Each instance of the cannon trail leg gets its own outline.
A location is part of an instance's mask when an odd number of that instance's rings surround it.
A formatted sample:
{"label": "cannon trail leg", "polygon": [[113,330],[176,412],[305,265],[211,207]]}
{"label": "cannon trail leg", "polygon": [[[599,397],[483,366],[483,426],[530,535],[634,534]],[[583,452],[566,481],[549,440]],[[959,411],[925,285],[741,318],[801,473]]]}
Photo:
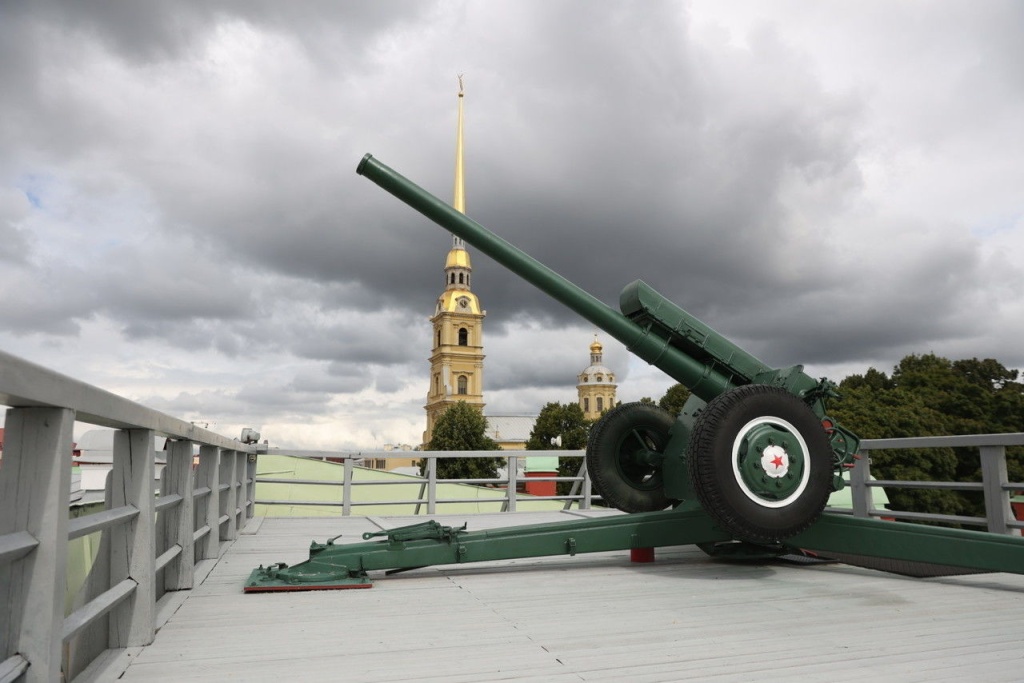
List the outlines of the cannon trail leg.
{"label": "cannon trail leg", "polygon": [[581,554],[606,551],[720,542],[730,539],[703,510],[674,509],[640,514],[604,516],[563,522],[474,531],[443,526],[433,521],[387,531],[385,540],[369,540],[378,534],[363,534],[367,542],[346,544],[312,543],[309,560],[292,566],[281,563],[253,570],[243,587],[246,593],[366,588],[371,585],[367,572],[382,570],[400,570],[433,566],[519,558]]}

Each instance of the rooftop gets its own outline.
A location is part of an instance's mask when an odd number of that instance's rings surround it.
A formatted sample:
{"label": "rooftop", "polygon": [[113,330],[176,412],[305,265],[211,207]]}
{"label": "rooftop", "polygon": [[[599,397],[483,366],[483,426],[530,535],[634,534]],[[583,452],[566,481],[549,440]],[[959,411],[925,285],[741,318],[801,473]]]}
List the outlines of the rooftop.
{"label": "rooftop", "polygon": [[[842,564],[803,565],[786,562],[732,564],[714,561],[692,546],[658,550],[653,564],[632,564],[626,551],[430,568],[377,579],[371,590],[261,594],[242,594],[243,581],[255,566],[280,561],[295,563],[307,558],[308,541],[344,534],[337,542],[360,540],[361,533],[422,521],[422,517],[263,518],[255,517],[147,646],[120,652],[121,681],[325,680],[340,681],[748,681],[752,679],[787,681],[1018,681],[1024,662],[1019,623],[1024,610],[1024,576],[999,573],[917,580]],[[436,517],[444,524],[459,525],[467,521],[471,530],[620,513],[594,510]]]}

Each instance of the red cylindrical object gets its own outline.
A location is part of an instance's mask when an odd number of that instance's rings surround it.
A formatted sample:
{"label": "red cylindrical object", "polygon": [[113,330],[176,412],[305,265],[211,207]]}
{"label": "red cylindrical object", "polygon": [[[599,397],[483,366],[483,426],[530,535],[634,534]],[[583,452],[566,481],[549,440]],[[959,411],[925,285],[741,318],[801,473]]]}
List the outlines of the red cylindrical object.
{"label": "red cylindrical object", "polygon": [[655,548],[632,548],[630,551],[630,558],[632,563],[650,563],[655,561]]}
{"label": "red cylindrical object", "polygon": [[558,472],[526,472],[527,481],[525,485],[526,493],[530,495],[541,496],[553,496],[557,495],[557,482],[551,481],[529,481],[533,477],[555,477],[559,475]]}

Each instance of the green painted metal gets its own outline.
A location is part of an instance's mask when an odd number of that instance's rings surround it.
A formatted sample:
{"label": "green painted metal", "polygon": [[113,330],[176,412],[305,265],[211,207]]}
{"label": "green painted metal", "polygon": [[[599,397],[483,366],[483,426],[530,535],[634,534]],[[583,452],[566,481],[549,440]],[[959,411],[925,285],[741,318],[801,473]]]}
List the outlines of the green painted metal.
{"label": "green painted metal", "polygon": [[[804,480],[808,464],[805,444],[796,433],[782,428],[769,417],[750,426],[734,449],[733,454],[740,479],[750,493],[768,504],[785,500],[799,491]],[[787,470],[783,476],[776,476],[770,473],[785,465]]]}
{"label": "green painted metal", "polygon": [[826,513],[809,529],[786,540],[786,545],[827,554],[831,552],[989,571],[1024,574],[1024,538],[984,532],[861,518]]}
{"label": "green painted metal", "polygon": [[403,570],[431,566],[520,558],[580,554],[639,548],[648,548],[728,541],[730,537],[716,528],[708,515],[700,509],[681,508],[664,511],[599,517],[565,522],[474,531],[443,526],[434,521],[381,532],[386,539],[353,544],[312,543],[308,560],[290,567],[280,564],[254,570],[244,585],[245,592],[266,592],[272,590],[308,590],[320,588],[345,587],[346,580],[361,586],[368,585],[367,572],[378,570]]}

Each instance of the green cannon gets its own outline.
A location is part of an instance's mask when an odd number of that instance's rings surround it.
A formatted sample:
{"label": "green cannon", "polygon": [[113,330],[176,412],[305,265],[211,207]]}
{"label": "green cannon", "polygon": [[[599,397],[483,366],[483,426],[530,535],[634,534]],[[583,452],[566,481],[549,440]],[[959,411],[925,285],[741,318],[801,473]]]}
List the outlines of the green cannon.
{"label": "green cannon", "polygon": [[520,276],[626,345],[633,353],[691,389],[692,395],[677,418],[652,405],[634,403],[614,407],[591,430],[585,462],[595,487],[606,503],[630,514],[485,530],[447,527],[435,521],[366,534],[356,543],[312,542],[307,560],[291,566],[281,562],[252,570],[242,589],[247,593],[371,587],[370,571],[400,571],[436,565],[694,544],[712,556],[727,559],[762,559],[812,552],[875,568],[924,577],[963,570],[1024,572],[1024,540],[1008,536],[823,513],[830,493],[843,487],[842,470],[853,465],[860,440],[828,415],[826,402],[837,394],[828,379],[814,380],[799,367],[771,368],[638,280],[623,288],[619,313],[367,154],[356,171]]}
{"label": "green cannon", "polygon": [[852,466],[859,439],[827,415],[827,399],[836,395],[834,385],[826,379],[814,380],[799,366],[776,369],[763,363],[639,280],[623,288],[618,312],[367,154],[356,171],[625,344],[628,350],[689,388],[692,394],[678,419],[653,405],[623,404],[608,412],[592,429],[585,460],[596,489],[606,503],[626,512],[654,511],[695,499],[727,531],[739,540],[771,544],[804,530],[820,516],[830,494],[843,486],[842,468]]}

